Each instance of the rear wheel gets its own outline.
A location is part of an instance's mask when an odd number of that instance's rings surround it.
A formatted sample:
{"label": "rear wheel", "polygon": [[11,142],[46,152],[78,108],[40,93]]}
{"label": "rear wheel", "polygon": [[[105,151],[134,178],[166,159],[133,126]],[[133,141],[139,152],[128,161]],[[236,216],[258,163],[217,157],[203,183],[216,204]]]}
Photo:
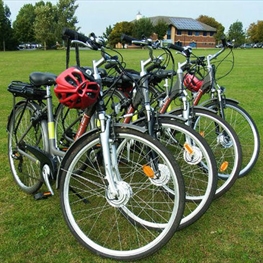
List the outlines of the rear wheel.
{"label": "rear wheel", "polygon": [[[67,150],[74,140],[78,130],[84,111],[84,110],[75,109],[71,109],[61,104],[59,104],[56,110],[55,115],[56,116],[55,121],[55,136],[58,148],[63,150]],[[127,106],[126,105],[127,99],[122,92],[117,90],[109,89],[105,91],[103,96],[105,105],[107,108],[107,114],[112,114],[114,110],[116,117],[117,122],[125,112]],[[96,118],[92,118],[86,130],[87,132],[90,128],[94,128],[97,124]]]}
{"label": "rear wheel", "polygon": [[36,112],[39,108],[38,105],[30,102],[22,101],[16,105],[15,108],[10,116],[8,131],[8,155],[10,167],[14,178],[19,187],[25,192],[29,194],[32,194],[36,192],[41,188],[42,184],[40,166],[39,162],[36,161],[37,159],[30,147],[45,150],[47,146],[46,135],[45,131],[46,127],[44,121],[34,121],[36,116]]}

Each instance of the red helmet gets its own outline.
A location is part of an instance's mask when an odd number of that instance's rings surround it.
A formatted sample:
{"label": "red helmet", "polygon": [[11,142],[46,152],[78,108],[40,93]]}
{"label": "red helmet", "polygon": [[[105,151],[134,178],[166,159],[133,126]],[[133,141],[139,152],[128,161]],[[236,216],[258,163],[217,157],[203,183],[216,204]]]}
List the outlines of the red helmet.
{"label": "red helmet", "polygon": [[62,104],[70,108],[84,109],[90,106],[96,102],[100,91],[100,88],[98,84],[87,79],[79,68],[74,67],[70,67],[60,74],[56,79],[57,84],[54,89],[54,91],[61,104]]}
{"label": "red helmet", "polygon": [[197,77],[189,73],[187,73],[186,75],[185,73],[184,79],[184,83],[185,87],[191,91],[197,91],[202,87],[203,83],[203,81],[198,79]]}

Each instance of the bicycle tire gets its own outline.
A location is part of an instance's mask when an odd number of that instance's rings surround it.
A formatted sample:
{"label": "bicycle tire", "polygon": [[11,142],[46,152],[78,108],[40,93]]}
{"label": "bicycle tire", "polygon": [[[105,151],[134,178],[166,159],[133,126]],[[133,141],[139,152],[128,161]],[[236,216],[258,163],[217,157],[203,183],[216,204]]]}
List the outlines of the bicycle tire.
{"label": "bicycle tire", "polygon": [[[118,154],[118,166],[121,178],[125,188],[132,189],[132,193],[125,204],[121,205],[113,200],[106,200],[107,187],[105,183],[103,159],[97,154],[101,149],[99,131],[91,135],[87,133],[76,141],[71,147],[64,158],[60,172],[61,205],[64,218],[72,234],[82,245],[98,255],[118,260],[136,260],[147,256],[159,250],[174,234],[180,222],[184,208],[184,183],[179,167],[171,155],[163,145],[148,135],[128,128],[114,127],[115,140],[120,143],[126,140],[128,147],[122,147]],[[158,157],[158,161],[164,165],[159,184],[151,179],[143,173],[142,165],[150,164],[145,149],[150,149],[155,152]],[[130,221],[123,211],[122,207],[127,207],[129,211],[148,222],[159,223],[158,229],[150,229],[142,224]],[[168,185],[177,194],[172,197],[164,191],[163,185]],[[161,178],[163,179],[168,176],[169,180],[161,183]]]}
{"label": "bicycle tire", "polygon": [[[206,108],[196,107],[192,107],[190,114],[192,121],[192,126],[197,132],[203,136],[208,143],[214,154],[216,161],[218,169],[218,184],[217,189],[215,194],[215,198],[219,197],[226,193],[234,184],[238,177],[241,167],[242,155],[241,146],[237,135],[233,128],[224,120],[219,116]],[[171,114],[182,115],[181,109],[177,109],[169,112]]]}
{"label": "bicycle tire", "polygon": [[[57,144],[58,148],[67,150],[72,143],[73,143],[81,121],[82,113],[83,115],[83,110],[73,109],[67,107],[62,104],[59,104],[56,109],[55,114],[55,137]],[[124,109],[126,109],[125,105],[122,105],[122,103],[125,104],[126,99],[127,99],[123,93],[115,89],[109,89],[104,91],[104,95],[103,95],[108,114],[111,114],[114,108],[118,108],[119,110],[115,116],[117,121],[124,113]],[[96,124],[96,120],[93,119],[89,125],[86,129],[86,133],[90,128],[94,128]]]}
{"label": "bicycle tire", "polygon": [[62,150],[65,149],[66,151],[73,142],[79,126],[83,112],[82,110],[68,108],[62,104],[59,104],[56,109],[55,114],[55,140],[58,148]]}
{"label": "bicycle tire", "polygon": [[[48,147],[46,127],[46,123],[42,120],[36,121],[33,125],[32,119],[35,115],[35,112],[39,110],[39,105],[33,102],[20,101],[20,102],[16,104],[9,118],[8,133],[8,155],[10,167],[15,181],[20,188],[25,192],[29,194],[34,194],[40,189],[43,183],[39,162],[36,162],[30,159],[30,156],[35,156],[27,149],[26,145],[37,147],[45,151]],[[17,126],[18,122],[20,126]]]}
{"label": "bicycle tire", "polygon": [[[233,101],[228,99],[224,99],[224,109],[225,119],[233,128],[236,132],[240,141],[241,146],[242,150],[242,164],[240,172],[238,177],[243,177],[249,173],[256,163],[258,159],[260,150],[260,138],[257,126],[253,119],[245,109],[237,104],[237,103]],[[211,109],[216,110],[219,115],[218,107],[218,103],[215,101],[204,102],[204,106]]]}

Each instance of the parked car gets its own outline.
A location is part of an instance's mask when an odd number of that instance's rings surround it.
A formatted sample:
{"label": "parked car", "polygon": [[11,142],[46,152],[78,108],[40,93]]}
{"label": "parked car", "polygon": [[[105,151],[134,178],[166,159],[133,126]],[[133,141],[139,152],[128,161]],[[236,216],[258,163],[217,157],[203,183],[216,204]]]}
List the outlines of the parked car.
{"label": "parked car", "polygon": [[262,47],[262,43],[255,43],[253,46],[253,48],[261,48]]}
{"label": "parked car", "polygon": [[245,43],[241,45],[240,48],[251,48],[252,47],[251,44]]}
{"label": "parked car", "polygon": [[220,44],[216,45],[216,48],[222,48],[223,46],[223,44]]}

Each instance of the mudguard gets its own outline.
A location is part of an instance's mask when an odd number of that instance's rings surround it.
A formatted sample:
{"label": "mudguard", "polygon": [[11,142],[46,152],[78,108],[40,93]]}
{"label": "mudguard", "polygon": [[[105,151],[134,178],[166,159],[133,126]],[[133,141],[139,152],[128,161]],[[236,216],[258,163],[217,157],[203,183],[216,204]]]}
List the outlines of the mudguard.
{"label": "mudguard", "polygon": [[[205,101],[200,104],[199,105],[203,107],[207,107],[212,103],[217,102],[217,98],[212,98],[214,99],[210,99]],[[227,102],[227,101],[237,104],[239,104],[239,101],[236,100],[231,98],[223,98],[223,100]]]}
{"label": "mudguard", "polygon": [[[202,106],[194,106],[194,109],[205,109],[207,111],[214,113],[215,113],[217,112],[209,108]],[[176,109],[175,109],[169,112],[169,114],[173,115],[177,115],[177,114],[181,113],[182,109],[180,108]],[[179,118],[183,121],[184,121],[186,120],[182,117],[176,116]]]}

